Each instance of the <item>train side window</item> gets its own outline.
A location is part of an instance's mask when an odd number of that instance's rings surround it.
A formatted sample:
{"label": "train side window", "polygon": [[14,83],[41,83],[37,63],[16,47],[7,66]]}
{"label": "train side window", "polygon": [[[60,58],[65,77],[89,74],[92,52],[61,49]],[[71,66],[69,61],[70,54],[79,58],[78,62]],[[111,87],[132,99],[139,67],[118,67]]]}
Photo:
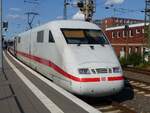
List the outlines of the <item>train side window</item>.
{"label": "train side window", "polygon": [[44,40],[44,31],[40,31],[38,32],[37,33],[37,41],[38,43],[42,43]]}
{"label": "train side window", "polygon": [[49,42],[55,42],[52,34],[50,30],[49,33]]}

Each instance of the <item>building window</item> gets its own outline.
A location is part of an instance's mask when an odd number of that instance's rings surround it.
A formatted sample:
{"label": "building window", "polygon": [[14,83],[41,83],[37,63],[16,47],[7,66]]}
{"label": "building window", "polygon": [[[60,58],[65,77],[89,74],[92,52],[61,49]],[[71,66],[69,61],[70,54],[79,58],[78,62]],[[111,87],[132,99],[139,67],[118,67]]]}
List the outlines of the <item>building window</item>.
{"label": "building window", "polygon": [[117,32],[112,32],[112,38],[118,37],[117,36]]}
{"label": "building window", "polygon": [[123,32],[123,37],[127,37],[127,32],[129,31],[125,30]]}
{"label": "building window", "polygon": [[123,21],[121,18],[120,22],[122,25],[122,21]]}
{"label": "building window", "polygon": [[138,51],[138,47],[135,48],[135,53],[139,52]]}
{"label": "building window", "polygon": [[42,43],[44,40],[44,31],[40,31],[38,32],[37,33],[37,41],[38,43]]}
{"label": "building window", "polygon": [[122,46],[121,51],[125,51],[125,47],[123,47]]}
{"label": "building window", "polygon": [[116,22],[118,22],[118,19],[116,19]]}
{"label": "building window", "polygon": [[133,48],[129,47],[129,52],[127,53],[131,54],[132,49]]}
{"label": "building window", "polygon": [[121,36],[121,32],[117,32],[117,38],[120,38]]}
{"label": "building window", "polygon": [[136,29],[136,34],[140,34],[141,33],[141,29]]}
{"label": "building window", "polygon": [[120,58],[124,58],[125,56],[125,49],[126,48],[122,47],[120,53]]}
{"label": "building window", "polygon": [[129,31],[129,36],[132,37],[134,36],[134,31],[132,30]]}
{"label": "building window", "polygon": [[52,34],[50,30],[49,33],[49,42],[55,42]]}
{"label": "building window", "polygon": [[144,27],[142,30],[142,33],[144,33]]}

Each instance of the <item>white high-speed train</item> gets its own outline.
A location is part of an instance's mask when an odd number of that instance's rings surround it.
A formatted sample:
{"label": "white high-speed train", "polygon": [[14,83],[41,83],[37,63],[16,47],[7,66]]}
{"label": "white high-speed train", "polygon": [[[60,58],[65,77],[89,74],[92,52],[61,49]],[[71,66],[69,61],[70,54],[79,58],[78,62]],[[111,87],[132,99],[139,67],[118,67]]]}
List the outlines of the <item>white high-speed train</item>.
{"label": "white high-speed train", "polygon": [[123,88],[124,84],[124,79],[121,67],[115,54],[107,38],[98,26],[92,23],[74,20],[61,20],[57,21],[53,21],[41,26],[32,29],[23,33],[22,33],[15,37],[15,41],[14,48],[10,50],[17,58],[45,76],[61,87],[73,93],[78,95],[95,96],[105,96],[114,94],[118,92]]}

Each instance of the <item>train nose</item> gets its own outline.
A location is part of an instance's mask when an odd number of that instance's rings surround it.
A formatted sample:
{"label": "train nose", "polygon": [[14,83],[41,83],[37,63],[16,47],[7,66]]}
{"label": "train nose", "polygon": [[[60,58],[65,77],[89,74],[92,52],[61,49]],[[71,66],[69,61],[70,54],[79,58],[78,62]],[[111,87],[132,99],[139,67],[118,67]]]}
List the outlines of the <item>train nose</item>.
{"label": "train nose", "polygon": [[[76,92],[81,91],[79,93],[79,95],[94,96],[99,96],[97,97],[112,95],[120,91],[124,86],[124,80],[121,67],[115,64],[105,63],[100,63],[102,64],[95,62],[97,63],[88,63],[80,65],[80,66],[77,70],[78,75],[80,79],[80,84],[76,84],[75,87],[74,86]],[[78,88],[78,91],[77,90]]]}
{"label": "train nose", "polygon": [[91,96],[95,96],[99,97],[104,96],[112,95],[119,92],[120,91],[121,91],[124,86],[124,80],[121,80],[117,79],[119,80],[107,81],[109,80],[102,81],[101,78],[99,82],[85,83],[81,83],[80,86],[80,94],[83,95]]}

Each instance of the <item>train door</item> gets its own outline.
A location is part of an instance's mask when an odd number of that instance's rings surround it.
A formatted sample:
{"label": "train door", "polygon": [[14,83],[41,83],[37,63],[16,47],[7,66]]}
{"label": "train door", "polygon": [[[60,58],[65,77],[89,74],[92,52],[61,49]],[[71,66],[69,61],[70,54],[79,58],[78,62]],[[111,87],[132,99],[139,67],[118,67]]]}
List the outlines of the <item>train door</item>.
{"label": "train door", "polygon": [[54,74],[50,72],[52,71],[51,67],[49,67],[48,63],[52,61],[53,63],[53,59],[54,61],[56,57],[55,56],[55,52],[56,48],[55,46],[55,42],[50,31],[48,30],[50,29],[41,29],[33,31],[32,30],[31,38],[32,36],[31,41],[31,56],[33,56],[39,58],[39,60],[36,59],[32,60],[31,64],[32,68],[33,68],[49,78],[52,79],[52,75]]}
{"label": "train door", "polygon": [[[30,33],[30,37],[29,41],[30,39],[29,44],[30,42],[29,47],[29,52],[30,56],[32,56],[41,57],[38,55],[40,55],[38,51],[39,49],[40,51],[41,46],[40,48],[39,43],[37,37],[37,31],[36,30],[32,30],[32,32]],[[33,59],[34,60],[31,60],[30,64],[32,68],[38,71],[37,69],[38,65],[37,61]]]}
{"label": "train door", "polygon": [[[43,50],[47,50],[45,52],[45,57],[49,62],[50,64],[52,62],[53,63],[59,60],[57,60],[57,55],[55,54],[57,54],[55,42],[54,38],[51,31],[48,29],[47,29],[45,33],[46,37],[45,38],[45,43],[43,49]],[[50,66],[52,67],[46,66],[48,67],[44,69],[47,69],[42,71],[46,72],[47,77],[51,79],[52,80],[54,80],[54,75],[56,75],[56,72],[52,69],[53,67],[52,68],[53,65]]]}
{"label": "train door", "polygon": [[59,35],[56,36],[56,34],[59,34],[54,30],[55,31],[50,31],[49,29],[49,37],[48,42],[49,40],[49,46],[48,53],[50,57],[49,56],[49,60],[53,63],[50,68],[49,74],[53,76],[51,76],[52,78],[50,79],[52,79],[54,83],[64,88],[69,88],[67,87],[71,84],[68,85],[68,81],[60,74],[59,75],[58,69],[57,71],[55,65],[60,66],[58,67],[63,68],[62,59],[62,58],[59,51],[58,46],[58,42],[56,41],[61,41],[56,39],[58,38],[55,38]]}

